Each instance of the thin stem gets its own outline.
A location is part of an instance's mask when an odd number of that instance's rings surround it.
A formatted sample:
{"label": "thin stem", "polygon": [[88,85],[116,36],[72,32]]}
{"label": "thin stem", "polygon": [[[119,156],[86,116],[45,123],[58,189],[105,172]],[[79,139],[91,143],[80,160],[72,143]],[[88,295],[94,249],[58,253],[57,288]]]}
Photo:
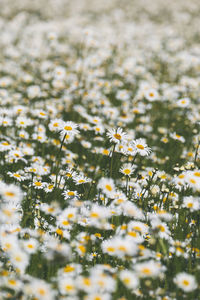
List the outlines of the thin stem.
{"label": "thin stem", "polygon": [[198,144],[195,152],[194,163],[195,164],[197,164],[197,162],[198,150],[200,145],[200,141],[199,139]]}
{"label": "thin stem", "polygon": [[56,167],[56,175],[55,186],[55,190],[57,187],[58,174],[59,168],[60,158],[61,152],[64,142],[66,135],[67,134],[65,134],[61,142],[60,148],[57,156],[56,159],[57,166]]}
{"label": "thin stem", "polygon": [[116,145],[114,143],[112,154],[111,160],[110,171],[110,177],[112,177],[113,161],[113,160],[115,148]]}

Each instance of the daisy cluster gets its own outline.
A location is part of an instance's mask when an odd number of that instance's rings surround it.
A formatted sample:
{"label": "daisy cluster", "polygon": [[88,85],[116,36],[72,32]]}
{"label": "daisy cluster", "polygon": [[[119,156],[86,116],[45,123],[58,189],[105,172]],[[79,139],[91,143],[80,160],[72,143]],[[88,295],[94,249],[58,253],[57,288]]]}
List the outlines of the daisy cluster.
{"label": "daisy cluster", "polygon": [[200,139],[199,135],[200,121],[200,50],[199,46],[200,8],[198,0],[185,1],[111,0],[55,0],[2,0],[0,12],[0,167],[0,299],[41,300],[132,300],[137,299],[154,300],[197,300],[199,296],[200,266]]}

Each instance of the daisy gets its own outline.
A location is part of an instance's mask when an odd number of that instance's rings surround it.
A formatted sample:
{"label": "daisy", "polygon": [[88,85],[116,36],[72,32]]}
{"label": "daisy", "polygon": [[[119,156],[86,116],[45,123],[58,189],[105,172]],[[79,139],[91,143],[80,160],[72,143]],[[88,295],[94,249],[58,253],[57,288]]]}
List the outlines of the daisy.
{"label": "daisy", "polygon": [[177,140],[183,143],[185,142],[185,138],[184,137],[180,135],[175,132],[174,133],[170,133],[170,137],[174,139],[175,140]]}
{"label": "daisy", "polygon": [[54,119],[52,120],[51,120],[48,126],[50,131],[57,131],[61,130],[63,122],[63,120],[61,119]]}
{"label": "daisy", "polygon": [[24,117],[20,116],[18,117],[17,118],[15,122],[17,127],[21,128],[25,128],[29,126],[32,126],[33,124],[33,120],[32,120],[29,118]]}
{"label": "daisy", "polygon": [[17,186],[13,184],[10,184],[8,185],[2,182],[0,184],[0,193],[2,197],[5,202],[20,203],[23,197],[23,195],[21,189]]}
{"label": "daisy", "polygon": [[121,281],[122,281],[124,285],[132,290],[133,290],[139,285],[139,281],[137,275],[132,271],[126,270],[124,270],[120,272],[119,277]]}
{"label": "daisy", "polygon": [[184,197],[182,207],[189,208],[190,212],[191,211],[199,210],[200,206],[200,200],[197,198],[190,196],[186,197]]}
{"label": "daisy", "polygon": [[162,270],[162,268],[161,264],[152,260],[149,261],[136,264],[134,268],[139,277],[158,277]]}
{"label": "daisy", "polygon": [[158,94],[158,93],[155,89],[151,88],[152,89],[147,89],[144,93],[144,97],[149,101],[153,101],[158,100],[159,95]]}
{"label": "daisy", "polygon": [[126,141],[127,136],[125,132],[123,132],[122,128],[118,127],[120,128],[114,129],[113,128],[109,130],[108,131],[106,135],[109,137],[110,141],[115,143],[118,144]]}
{"label": "daisy", "polygon": [[151,150],[147,145],[144,139],[140,138],[135,140],[132,142],[133,145],[137,151],[137,154],[138,152],[141,156],[145,156],[150,154]]}
{"label": "daisy", "polygon": [[16,268],[20,270],[20,272],[24,273],[27,266],[28,266],[29,262],[29,256],[26,252],[22,251],[23,250],[19,248],[15,248],[13,252],[11,252],[10,258],[11,262],[14,266]]}
{"label": "daisy", "polygon": [[18,280],[15,279],[15,278],[8,276],[10,277],[6,277],[4,280],[4,284],[8,287],[7,288],[17,291],[21,289],[22,287],[22,281]]}
{"label": "daisy", "polygon": [[112,178],[104,178],[102,177],[99,181],[97,187],[98,189],[102,190],[102,192],[106,194],[106,196],[110,198],[114,198],[116,191],[114,182]]}
{"label": "daisy", "polygon": [[184,108],[189,106],[190,102],[190,99],[188,98],[182,98],[184,99],[179,99],[177,102],[177,106],[180,107]]}
{"label": "daisy", "polygon": [[197,287],[197,283],[195,278],[194,276],[184,272],[181,272],[176,275],[174,279],[174,283],[181,289],[185,292],[190,292],[194,291]]}
{"label": "daisy", "polygon": [[131,176],[132,175],[134,171],[134,168],[130,163],[126,163],[128,164],[124,164],[120,169],[120,172],[126,176]]}
{"label": "daisy", "polygon": [[55,292],[53,292],[50,285],[44,281],[39,279],[32,278],[30,284],[25,285],[25,290],[26,296],[27,294],[29,299],[30,295],[32,299],[33,295],[35,297],[37,297],[37,299],[44,300],[52,300],[56,298],[54,296]]}
{"label": "daisy", "polygon": [[66,121],[68,122],[63,122],[63,124],[61,124],[62,135],[66,134],[75,135],[79,133],[79,130],[77,130],[78,126],[79,125],[71,121]]}
{"label": "daisy", "polygon": [[7,172],[8,175],[13,178],[20,182],[25,180],[26,178],[20,174],[19,170],[18,172],[12,172],[14,173],[10,172]]}
{"label": "daisy", "polygon": [[13,146],[7,141],[3,140],[5,141],[1,141],[0,144],[0,152],[5,152],[3,151],[11,150]]}
{"label": "daisy", "polygon": [[88,183],[92,181],[90,180],[92,179],[88,178],[82,174],[78,175],[73,176],[73,178],[72,178],[76,185],[77,185]]}
{"label": "daisy", "polygon": [[78,196],[78,192],[77,191],[67,190],[62,193],[64,196],[64,198],[65,200],[73,197],[77,197]]}
{"label": "daisy", "polygon": [[36,239],[30,238],[31,239],[22,241],[22,244],[24,249],[27,253],[32,254],[36,252],[37,252],[38,246],[38,241]]}

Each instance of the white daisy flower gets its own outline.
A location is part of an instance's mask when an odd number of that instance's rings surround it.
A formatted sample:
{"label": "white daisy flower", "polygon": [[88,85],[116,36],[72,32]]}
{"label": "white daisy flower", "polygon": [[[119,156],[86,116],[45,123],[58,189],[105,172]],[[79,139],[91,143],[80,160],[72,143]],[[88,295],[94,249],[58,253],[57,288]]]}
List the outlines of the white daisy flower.
{"label": "white daisy flower", "polygon": [[196,280],[194,276],[184,272],[181,272],[176,275],[174,279],[174,283],[181,289],[185,292],[191,292],[197,288],[197,284]]}
{"label": "white daisy flower", "polygon": [[110,141],[115,143],[118,144],[126,141],[127,136],[125,132],[123,132],[122,128],[118,127],[120,128],[114,129],[113,128],[109,130],[108,131],[106,135],[109,137]]}

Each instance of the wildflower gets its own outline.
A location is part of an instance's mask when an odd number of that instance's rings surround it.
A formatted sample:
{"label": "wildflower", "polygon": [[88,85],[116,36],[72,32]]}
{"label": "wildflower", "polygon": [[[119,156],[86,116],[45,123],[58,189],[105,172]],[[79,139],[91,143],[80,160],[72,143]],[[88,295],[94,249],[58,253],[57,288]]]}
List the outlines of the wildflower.
{"label": "wildflower", "polygon": [[132,290],[133,290],[139,285],[139,281],[137,275],[132,271],[126,270],[124,270],[120,272],[119,277],[120,279],[126,287]]}
{"label": "wildflower", "polygon": [[155,89],[151,88],[152,89],[147,89],[144,94],[145,98],[149,101],[153,101],[158,100],[159,97],[158,93]]}
{"label": "wildflower", "polygon": [[11,253],[10,258],[11,262],[14,266],[14,267],[19,269],[21,273],[24,273],[26,268],[27,267],[29,262],[29,258],[28,254],[27,254],[19,248],[15,248]]}
{"label": "wildflower", "polygon": [[144,139],[140,138],[135,140],[132,143],[135,148],[137,152],[138,153],[142,156],[145,156],[150,154],[151,150],[147,145]]}
{"label": "wildflower", "polygon": [[158,277],[162,270],[162,268],[161,264],[152,260],[149,261],[141,263],[137,263],[134,268],[139,277]]}
{"label": "wildflower", "polygon": [[200,206],[200,202],[199,199],[191,196],[187,196],[189,197],[184,197],[182,207],[189,208],[190,211],[194,211],[199,210]]}
{"label": "wildflower", "polygon": [[39,299],[44,300],[51,300],[55,299],[55,293],[51,288],[51,287],[48,283],[43,280],[33,278],[30,283],[25,286],[25,293],[30,296],[35,296]]}
{"label": "wildflower", "polygon": [[113,129],[108,130],[107,135],[109,137],[110,141],[116,143],[114,144],[118,144],[126,141],[127,136],[125,132],[123,132],[123,131],[120,127],[116,129],[111,128]]}
{"label": "wildflower", "polygon": [[24,117],[20,116],[18,116],[16,120],[16,126],[20,128],[25,128],[29,126],[32,126],[33,124],[33,120],[32,120],[29,118]]}
{"label": "wildflower", "polygon": [[184,99],[179,99],[177,102],[177,106],[180,107],[184,108],[189,106],[190,102],[190,99],[188,98],[182,98]]}
{"label": "wildflower", "polygon": [[63,124],[63,120],[61,119],[54,119],[52,120],[51,120],[48,126],[50,131],[60,131],[61,129]]}
{"label": "wildflower", "polygon": [[174,133],[170,133],[170,137],[174,139],[175,140],[177,140],[183,143],[185,142],[185,138],[184,137],[180,135],[175,132]]}
{"label": "wildflower", "polygon": [[128,164],[124,164],[120,169],[120,172],[126,176],[130,176],[129,177],[133,174],[134,170],[134,168],[129,162]]}
{"label": "wildflower", "polygon": [[77,131],[78,126],[77,124],[71,121],[67,121],[69,122],[63,122],[63,124],[61,124],[62,135],[67,134],[71,135],[75,135],[79,133],[78,129]]}
{"label": "wildflower", "polygon": [[106,194],[106,196],[110,198],[114,198],[115,192],[116,192],[115,187],[115,186],[114,182],[112,178],[101,178],[98,183],[97,188],[101,190],[102,190],[102,192]]}
{"label": "wildflower", "polygon": [[194,276],[184,272],[181,272],[176,275],[174,279],[174,283],[181,289],[185,292],[190,292],[194,291],[197,287],[197,283],[195,278]]}
{"label": "wildflower", "polygon": [[0,185],[0,194],[5,202],[16,203],[20,203],[22,199],[23,195],[21,189],[17,186],[13,184],[11,184],[7,185],[1,182]]}
{"label": "wildflower", "polygon": [[5,152],[3,151],[11,150],[13,146],[7,141],[1,141],[0,144],[0,152]]}
{"label": "wildflower", "polygon": [[92,181],[90,180],[92,179],[88,178],[82,174],[77,175],[73,176],[73,178],[72,178],[75,184],[78,185],[88,183]]}
{"label": "wildflower", "polygon": [[22,241],[22,243],[23,247],[26,252],[31,254],[36,252],[38,248],[38,243],[36,239],[30,238],[32,239]]}

